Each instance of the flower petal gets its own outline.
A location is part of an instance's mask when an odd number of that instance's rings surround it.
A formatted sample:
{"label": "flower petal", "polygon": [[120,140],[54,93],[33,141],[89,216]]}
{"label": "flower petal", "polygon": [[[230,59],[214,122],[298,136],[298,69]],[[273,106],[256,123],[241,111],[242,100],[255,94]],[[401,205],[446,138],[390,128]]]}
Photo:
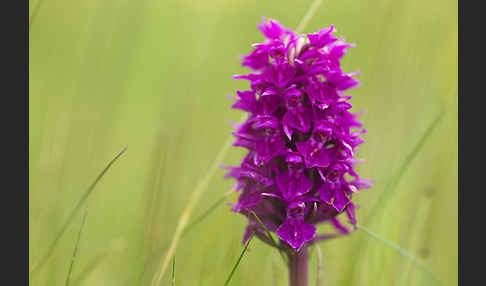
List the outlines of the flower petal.
{"label": "flower petal", "polygon": [[293,249],[298,250],[304,243],[313,239],[316,233],[316,226],[305,223],[303,219],[299,219],[287,218],[281,226],[277,230],[277,234],[279,238],[288,243]]}

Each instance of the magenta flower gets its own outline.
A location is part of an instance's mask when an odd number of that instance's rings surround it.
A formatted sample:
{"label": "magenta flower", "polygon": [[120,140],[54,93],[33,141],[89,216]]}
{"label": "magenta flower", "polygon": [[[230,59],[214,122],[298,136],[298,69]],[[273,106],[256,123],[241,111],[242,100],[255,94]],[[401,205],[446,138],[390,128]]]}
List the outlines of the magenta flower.
{"label": "magenta flower", "polygon": [[365,132],[355,114],[349,112],[351,96],[344,96],[344,91],[360,85],[354,77],[357,73],[343,73],[340,67],[340,60],[348,48],[354,46],[335,36],[334,26],[324,29],[314,34],[298,35],[273,20],[268,20],[258,26],[266,38],[264,42],[253,45],[254,49],[249,55],[244,56],[242,65],[251,68],[255,73],[234,76],[234,78],[250,80],[250,90],[237,91],[237,100],[232,106],[248,113],[248,119],[238,126],[234,133],[236,140],[233,145],[245,147],[249,152],[238,167],[230,167],[227,176],[238,179],[236,189],[240,192],[238,203],[233,206],[233,211],[243,214],[249,219],[243,242],[254,232],[264,241],[269,242],[264,229],[251,213],[256,214],[267,228],[279,236],[279,248],[298,250],[306,243],[310,244],[317,239],[315,224],[329,222],[341,233],[349,233],[348,229],[337,220],[338,214],[345,213],[352,224],[356,223],[355,210],[351,197],[361,189],[370,187],[370,182],[360,178],[353,168],[360,161],[355,159],[356,147],[365,141],[359,137]]}

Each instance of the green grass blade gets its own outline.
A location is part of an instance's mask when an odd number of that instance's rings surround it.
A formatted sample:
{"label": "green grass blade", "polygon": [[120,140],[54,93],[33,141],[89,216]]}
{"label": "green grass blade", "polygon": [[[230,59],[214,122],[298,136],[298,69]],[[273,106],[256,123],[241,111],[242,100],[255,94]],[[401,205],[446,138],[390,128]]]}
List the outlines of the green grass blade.
{"label": "green grass blade", "polygon": [[[177,247],[182,234],[186,227],[191,214],[194,207],[203,193],[205,192],[211,180],[218,169],[218,166],[225,157],[227,152],[232,145],[233,136],[228,136],[222,147],[218,152],[209,169],[198,182],[194,190],[191,194],[187,203],[181,215],[177,224],[176,230],[173,236],[168,250],[162,260],[160,270],[155,273],[151,285],[155,286],[159,285],[161,280],[164,275],[170,261]],[[240,120],[240,122],[244,120],[247,115],[243,114]]]}
{"label": "green grass blade", "polygon": [[98,255],[93,259],[88,264],[77,277],[76,276],[72,283],[73,286],[80,285],[84,282],[87,277],[95,270],[96,270],[99,265],[106,259],[109,253],[109,250]]}
{"label": "green grass blade", "polygon": [[175,254],[173,258],[172,269],[171,282],[172,286],[175,286],[176,285],[175,280],[175,268],[176,258]]}
{"label": "green grass blade", "polygon": [[311,5],[309,9],[300,22],[297,27],[295,31],[296,31],[296,34],[300,34],[307,25],[310,20],[313,16],[322,2],[322,0],[314,0]]}
{"label": "green grass blade", "polygon": [[253,238],[254,235],[251,235],[251,236],[247,242],[245,246],[238,259],[233,267],[233,268],[228,277],[224,285],[225,286],[229,285],[229,283],[234,274],[242,259],[247,250],[250,243]]}
{"label": "green grass blade", "polygon": [[320,246],[316,245],[315,244],[315,248],[317,249],[317,261],[318,259],[316,274],[316,286],[321,286],[322,284],[322,276],[323,269],[322,254]]}
{"label": "green grass blade", "polygon": [[395,244],[383,238],[376,233],[361,225],[357,224],[355,225],[358,229],[371,236],[385,245],[389,247],[397,252],[402,256],[406,258],[412,262],[412,263],[420,268],[430,275],[433,280],[440,286],[440,282],[434,272],[425,264],[417,258],[402,248]]}
{"label": "green grass blade", "polygon": [[365,224],[369,224],[379,211],[384,207],[386,203],[392,196],[403,175],[408,169],[410,165],[413,160],[418,154],[425,144],[427,140],[443,117],[446,111],[441,112],[429,126],[418,142],[407,156],[397,173],[390,181],[378,199],[378,201],[370,212],[364,220]]}
{"label": "green grass blade", "polygon": [[255,217],[258,222],[264,229],[267,235],[272,241],[273,245],[276,247],[278,246],[277,242],[275,240],[268,229],[263,223],[260,219],[256,214],[255,212],[251,211],[251,214]]}
{"label": "green grass blade", "polygon": [[[367,225],[371,224],[372,220],[380,216],[375,215],[381,210],[382,210],[387,200],[391,198],[394,193],[396,187],[400,181],[403,175],[407,170],[410,164],[425,144],[427,140],[434,130],[435,128],[442,119],[447,111],[445,108],[435,119],[429,126],[424,133],[418,142],[406,157],[404,162],[396,174],[391,179],[378,199],[378,201],[371,210],[368,214],[363,221]],[[354,244],[354,250],[351,252],[354,253],[354,259],[358,260],[362,252],[359,251],[360,243]],[[349,273],[354,273],[357,264],[355,263],[350,265]],[[348,283],[353,284],[356,276],[348,275],[349,279]]]}
{"label": "green grass blade", "polygon": [[62,236],[68,227],[72,222],[74,217],[90,195],[92,193],[96,186],[110,168],[117,160],[119,158],[124,154],[127,149],[126,147],[118,153],[107,165],[88,188],[69,215],[58,234],[56,236],[54,240],[49,247],[47,251],[41,258],[37,264],[33,267],[30,273],[32,279],[33,274],[40,269],[51,256],[59,241]]}
{"label": "green grass blade", "polygon": [[231,190],[222,195],[218,200],[214,203],[201,215],[188,224],[188,226],[186,227],[181,235],[181,238],[185,236],[188,232],[201,222],[207,217],[214,211],[216,210],[218,206],[222,204],[234,191],[234,189],[231,189]]}
{"label": "green grass blade", "polygon": [[287,258],[284,254],[280,248],[278,248],[278,244],[277,243],[266,226],[263,223],[260,219],[256,214],[256,213],[252,211],[251,214],[255,217],[258,222],[264,229],[267,235],[272,241],[272,242],[274,245],[279,251],[280,255],[281,255],[283,260],[287,263]]}
{"label": "green grass blade", "polygon": [[85,222],[87,214],[87,211],[86,211],[83,216],[82,222],[78,233],[77,240],[75,244],[75,246],[71,259],[71,263],[69,268],[68,273],[65,284],[65,286],[69,286],[71,278],[75,260],[78,248],[81,235]]}
{"label": "green grass blade", "polygon": [[29,18],[29,33],[31,28],[33,22],[38,14],[38,12],[40,8],[43,1],[44,0],[37,0],[34,5],[33,10]]}

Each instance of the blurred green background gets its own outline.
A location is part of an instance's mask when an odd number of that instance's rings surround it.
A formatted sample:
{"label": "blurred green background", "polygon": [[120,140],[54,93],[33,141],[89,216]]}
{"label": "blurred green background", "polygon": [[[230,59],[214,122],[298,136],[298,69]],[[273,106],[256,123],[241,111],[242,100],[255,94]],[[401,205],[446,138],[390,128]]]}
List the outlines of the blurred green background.
{"label": "blurred green background", "polygon": [[[210,166],[231,129],[229,123],[239,120],[241,112],[230,108],[235,90],[248,88],[248,82],[230,79],[233,74],[249,72],[240,66],[239,55],[249,53],[251,44],[264,40],[256,26],[264,15],[294,29],[310,6],[312,0],[298,1],[215,0],[211,1],[130,0],[30,0],[30,14],[38,7],[30,32],[29,229],[29,269],[33,267],[45,252],[81,196],[111,158],[126,145],[129,149],[106,174],[60,240],[51,258],[31,279],[31,285],[64,285],[84,209],[88,209],[70,285],[149,285],[171,240],[179,217],[198,181]],[[367,160],[357,168],[362,177],[376,180],[373,187],[355,197],[359,205],[358,222],[405,249],[428,265],[443,285],[457,285],[457,34],[457,1],[422,0],[324,1],[304,30],[309,33],[333,24],[348,42],[358,44],[344,57],[343,66],[346,73],[360,69],[361,86],[351,91],[354,112],[365,111],[361,118],[368,131],[358,156]],[[433,285],[427,273],[393,250],[360,230],[350,236],[322,243],[324,285]],[[246,221],[243,216],[230,212],[228,205],[222,205],[182,239],[176,253],[176,285],[222,285],[242,250],[241,239]],[[255,239],[232,280],[231,285],[287,285],[287,273],[278,253]],[[369,222],[365,219],[427,128],[443,109],[446,113],[379,212]],[[201,214],[236,182],[223,179],[224,171],[219,169],[193,212],[193,218]],[[223,164],[237,164],[246,152],[240,148],[231,148]],[[310,281],[312,286],[316,276],[316,251],[311,254]],[[162,285],[169,285],[170,267],[162,281]]]}

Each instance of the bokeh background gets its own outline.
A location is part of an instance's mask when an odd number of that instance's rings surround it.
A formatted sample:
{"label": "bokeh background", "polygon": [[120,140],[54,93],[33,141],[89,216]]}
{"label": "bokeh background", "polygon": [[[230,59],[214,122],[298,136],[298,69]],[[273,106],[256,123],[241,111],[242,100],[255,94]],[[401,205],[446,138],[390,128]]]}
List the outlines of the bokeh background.
{"label": "bokeh background", "polygon": [[[263,37],[256,27],[263,15],[275,19],[294,30],[313,1],[199,0],[131,0],[30,0],[30,13],[36,15],[30,27],[29,174],[29,268],[36,264],[52,242],[77,202],[106,164],[126,145],[129,149],[106,174],[63,235],[49,260],[31,279],[31,285],[64,285],[84,210],[88,210],[72,275],[71,285],[149,285],[167,249],[179,218],[197,182],[210,166],[231,131],[229,123],[239,120],[241,112],[230,108],[235,90],[248,88],[248,82],[230,79],[233,74],[248,72],[240,64],[239,56],[251,50],[250,44],[262,41]],[[340,35],[358,46],[349,50],[343,61],[344,71],[361,70],[359,88],[350,91],[354,112],[365,111],[361,118],[368,132],[358,155],[366,161],[357,168],[362,177],[376,180],[373,187],[354,197],[359,204],[358,221],[384,238],[395,243],[429,266],[443,285],[457,285],[457,191],[457,1],[422,0],[324,1],[304,30],[310,33],[334,23]],[[322,243],[324,285],[434,285],[428,274],[392,249],[359,229],[347,237]],[[246,221],[242,215],[232,213],[224,203],[182,239],[176,252],[176,285],[223,285],[242,249],[241,239]],[[287,273],[278,253],[254,239],[230,285],[287,285]],[[382,202],[383,207],[368,217],[410,153],[432,122],[443,111],[444,116],[415,157],[394,190]],[[193,212],[193,218],[201,214],[235,182],[223,178],[224,170],[218,170]],[[237,164],[246,151],[234,147],[223,160],[223,164]],[[311,254],[310,281],[312,286],[316,276],[316,251]],[[170,268],[162,280],[162,285],[169,285]],[[236,201],[235,193],[228,200]]]}

